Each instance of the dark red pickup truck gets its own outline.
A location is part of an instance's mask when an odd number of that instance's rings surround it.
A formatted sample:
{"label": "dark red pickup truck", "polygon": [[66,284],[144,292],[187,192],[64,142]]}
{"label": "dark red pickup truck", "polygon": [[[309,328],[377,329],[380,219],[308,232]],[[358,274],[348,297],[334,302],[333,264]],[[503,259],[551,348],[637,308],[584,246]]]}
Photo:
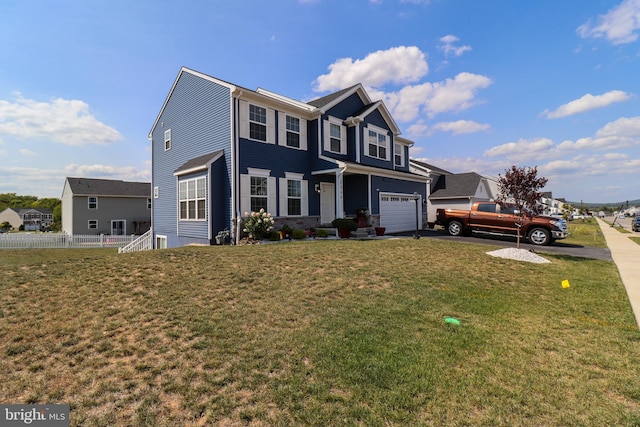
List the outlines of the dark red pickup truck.
{"label": "dark red pickup truck", "polygon": [[472,232],[476,232],[503,235],[517,235],[518,229],[517,222],[522,221],[519,234],[535,245],[547,245],[557,239],[563,239],[569,235],[567,222],[563,219],[546,216],[530,216],[524,215],[520,217],[517,210],[511,206],[502,206],[494,202],[475,202],[471,210],[437,209],[436,224],[443,226],[450,235],[456,236]]}

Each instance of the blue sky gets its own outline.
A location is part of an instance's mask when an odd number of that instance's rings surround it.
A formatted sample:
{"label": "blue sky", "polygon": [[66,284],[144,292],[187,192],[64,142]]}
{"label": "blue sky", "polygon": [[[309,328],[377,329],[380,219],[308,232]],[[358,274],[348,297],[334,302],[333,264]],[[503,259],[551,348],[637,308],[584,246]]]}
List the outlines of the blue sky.
{"label": "blue sky", "polygon": [[150,182],[150,145],[147,136],[181,65],[248,88],[263,88],[299,100],[309,100],[360,82],[374,99],[383,99],[402,130],[404,136],[416,142],[410,156],[454,172],[475,172],[496,176],[512,166],[537,166],[539,175],[550,179],[545,190],[571,201],[618,202],[640,197],[640,0],[562,0],[511,1],[507,0],[249,0],[215,1],[26,0],[0,3],[0,191],[59,198],[67,175]]}

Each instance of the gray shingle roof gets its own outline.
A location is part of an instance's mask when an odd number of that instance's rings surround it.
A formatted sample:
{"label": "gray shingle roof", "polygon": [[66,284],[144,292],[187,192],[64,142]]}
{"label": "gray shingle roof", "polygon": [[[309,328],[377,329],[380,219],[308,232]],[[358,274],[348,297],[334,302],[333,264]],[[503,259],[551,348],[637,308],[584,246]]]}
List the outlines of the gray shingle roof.
{"label": "gray shingle roof", "polygon": [[432,171],[436,174],[441,174],[439,175],[447,174],[451,175],[453,173],[440,168],[424,162],[413,159],[410,159],[410,163],[415,163],[415,164],[424,168],[430,169]]}
{"label": "gray shingle roof", "polygon": [[311,101],[308,101],[307,104],[311,105],[317,108],[321,108],[337,99],[358,85],[353,85],[353,86],[343,89],[339,91]]}
{"label": "gray shingle roof", "polygon": [[223,152],[221,149],[212,153],[209,153],[190,160],[185,163],[173,172],[177,174],[178,173],[195,169],[202,168],[206,167],[209,162],[214,159],[220,156]]}
{"label": "gray shingle roof", "polygon": [[436,185],[434,190],[429,197],[430,199],[443,198],[468,197],[474,196],[476,192],[482,176],[474,172],[446,175],[441,175]]}
{"label": "gray shingle roof", "polygon": [[110,196],[133,197],[142,197],[151,198],[151,184],[142,182],[128,182],[120,180],[95,179],[89,178],[78,178],[68,177],[67,179],[73,195]]}

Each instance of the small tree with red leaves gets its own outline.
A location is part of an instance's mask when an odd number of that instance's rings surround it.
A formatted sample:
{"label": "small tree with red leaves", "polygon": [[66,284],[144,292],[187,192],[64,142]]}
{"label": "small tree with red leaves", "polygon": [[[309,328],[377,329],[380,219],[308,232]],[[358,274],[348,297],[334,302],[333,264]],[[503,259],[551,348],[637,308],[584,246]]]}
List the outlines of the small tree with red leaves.
{"label": "small tree with red leaves", "polygon": [[520,229],[524,223],[525,216],[530,217],[542,213],[543,207],[540,202],[543,194],[539,190],[545,186],[549,179],[542,177],[537,177],[537,166],[530,168],[512,166],[511,169],[506,169],[504,177],[499,173],[499,194],[496,198],[496,202],[502,205],[510,205],[515,207],[519,211],[518,215],[519,219],[516,225],[518,229],[517,236],[517,248],[520,248]]}

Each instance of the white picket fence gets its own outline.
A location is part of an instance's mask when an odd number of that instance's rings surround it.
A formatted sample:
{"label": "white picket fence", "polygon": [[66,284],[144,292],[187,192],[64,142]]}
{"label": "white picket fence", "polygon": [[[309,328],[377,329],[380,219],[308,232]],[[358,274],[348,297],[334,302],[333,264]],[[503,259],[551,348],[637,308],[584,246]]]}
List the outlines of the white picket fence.
{"label": "white picket fence", "polygon": [[88,248],[105,247],[120,248],[126,246],[138,237],[134,235],[69,235],[65,233],[0,233],[0,249],[48,248]]}

